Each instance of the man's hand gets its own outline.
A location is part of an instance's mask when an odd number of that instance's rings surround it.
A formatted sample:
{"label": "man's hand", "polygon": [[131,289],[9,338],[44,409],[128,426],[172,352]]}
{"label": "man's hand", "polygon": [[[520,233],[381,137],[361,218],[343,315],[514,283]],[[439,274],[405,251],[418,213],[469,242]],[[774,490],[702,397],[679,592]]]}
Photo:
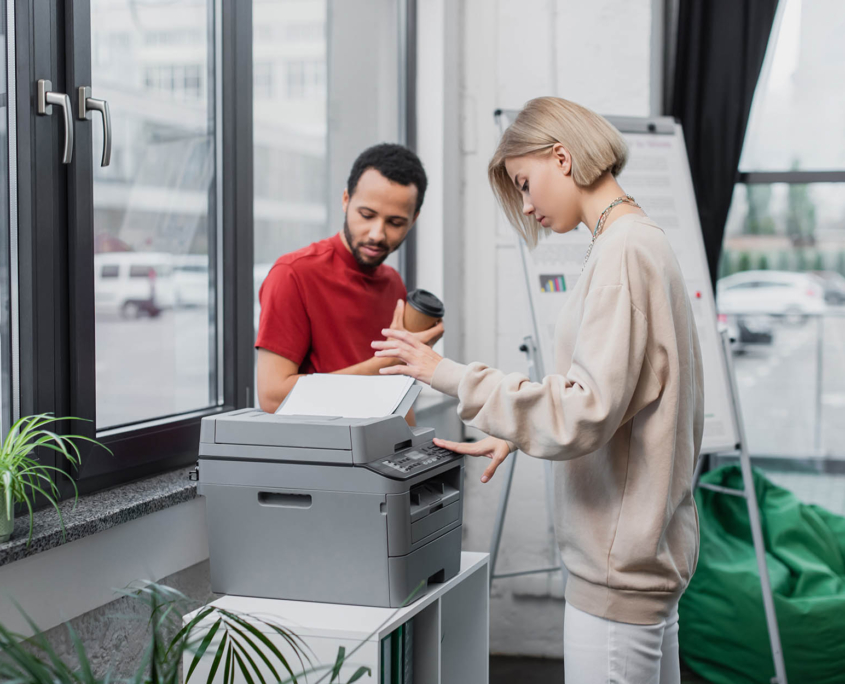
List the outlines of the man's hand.
{"label": "man's hand", "polygon": [[482,456],[489,458],[493,461],[486,469],[480,479],[484,484],[491,479],[499,466],[503,463],[510,453],[510,447],[506,441],[493,437],[487,437],[479,442],[471,442],[457,443],[435,438],[434,443],[438,446],[459,453],[477,457]]}
{"label": "man's hand", "polygon": [[[441,339],[444,333],[444,327],[441,319],[431,328],[420,332],[410,333],[412,335],[422,343],[432,347]],[[390,325],[390,330],[406,331],[404,324],[405,301],[399,299],[395,308],[392,321]]]}

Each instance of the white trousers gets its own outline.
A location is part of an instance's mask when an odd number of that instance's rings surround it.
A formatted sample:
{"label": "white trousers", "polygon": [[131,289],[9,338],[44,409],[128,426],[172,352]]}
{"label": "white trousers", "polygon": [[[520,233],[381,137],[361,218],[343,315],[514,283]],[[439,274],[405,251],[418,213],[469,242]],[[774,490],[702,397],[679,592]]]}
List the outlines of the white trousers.
{"label": "white trousers", "polygon": [[637,625],[615,622],[588,614],[566,603],[564,629],[564,667],[566,684],[680,684],[680,676],[677,605],[671,612],[669,618],[655,625]]}

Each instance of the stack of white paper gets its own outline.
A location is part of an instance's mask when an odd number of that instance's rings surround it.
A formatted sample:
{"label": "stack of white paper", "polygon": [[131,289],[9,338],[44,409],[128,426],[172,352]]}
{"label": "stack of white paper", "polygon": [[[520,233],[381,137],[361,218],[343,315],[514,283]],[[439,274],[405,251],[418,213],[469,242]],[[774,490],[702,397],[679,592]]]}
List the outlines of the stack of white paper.
{"label": "stack of white paper", "polygon": [[282,415],[336,416],[350,418],[373,418],[386,416],[393,413],[415,382],[413,378],[405,376],[367,376],[324,374],[312,374],[300,378],[285,401],[275,413]]}

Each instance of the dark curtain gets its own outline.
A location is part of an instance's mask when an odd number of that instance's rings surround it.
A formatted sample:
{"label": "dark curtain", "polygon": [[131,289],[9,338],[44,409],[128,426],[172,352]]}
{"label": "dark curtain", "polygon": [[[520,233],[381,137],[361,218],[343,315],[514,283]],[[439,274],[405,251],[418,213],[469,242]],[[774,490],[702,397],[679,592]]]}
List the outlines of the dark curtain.
{"label": "dark curtain", "polygon": [[760,74],[777,7],[777,0],[680,0],[678,4],[676,46],[673,88],[669,114],[675,117],[683,127],[712,283],[715,285],[724,229],[738,172],[738,166],[755,88]]}

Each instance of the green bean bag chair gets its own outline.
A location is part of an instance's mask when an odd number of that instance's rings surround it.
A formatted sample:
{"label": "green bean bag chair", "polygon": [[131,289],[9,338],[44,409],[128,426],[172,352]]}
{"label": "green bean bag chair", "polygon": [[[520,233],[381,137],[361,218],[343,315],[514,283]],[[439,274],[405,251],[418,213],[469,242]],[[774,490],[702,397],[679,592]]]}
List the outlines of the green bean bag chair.
{"label": "green bean bag chair", "polygon": [[[845,519],[817,506],[803,504],[789,491],[770,483],[759,471],[754,471],[754,483],[760,509],[766,555],[789,684],[845,684]],[[681,655],[690,669],[714,684],[770,684],[774,669],[758,572],[745,499],[699,488],[695,494],[700,520],[700,556],[695,574],[679,605]],[[741,490],[743,486],[740,466],[729,465],[705,474],[700,481]]]}

